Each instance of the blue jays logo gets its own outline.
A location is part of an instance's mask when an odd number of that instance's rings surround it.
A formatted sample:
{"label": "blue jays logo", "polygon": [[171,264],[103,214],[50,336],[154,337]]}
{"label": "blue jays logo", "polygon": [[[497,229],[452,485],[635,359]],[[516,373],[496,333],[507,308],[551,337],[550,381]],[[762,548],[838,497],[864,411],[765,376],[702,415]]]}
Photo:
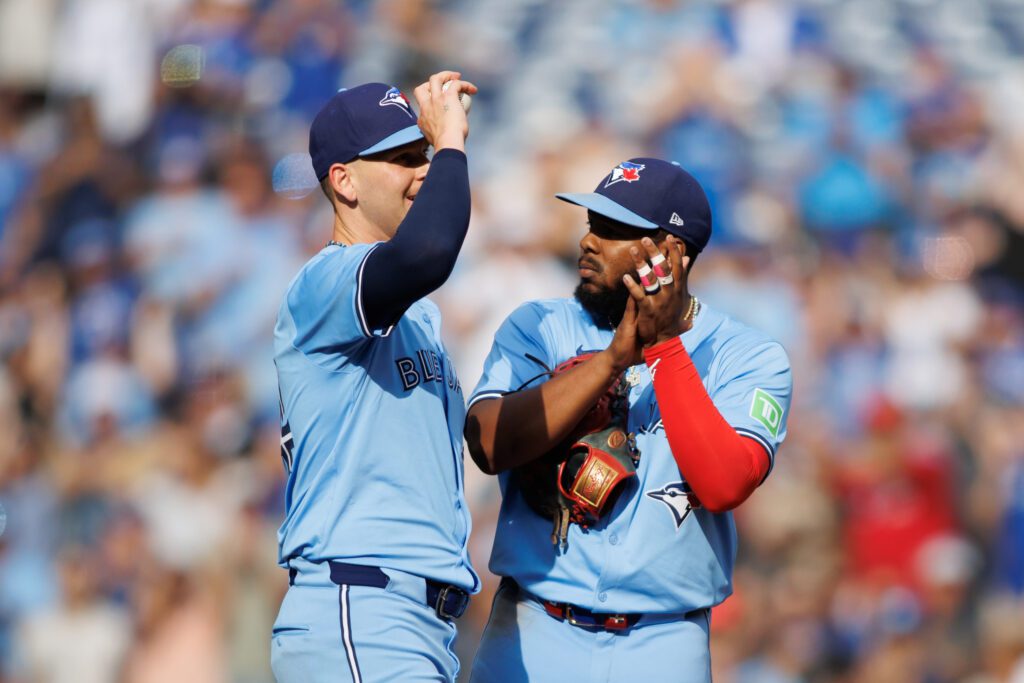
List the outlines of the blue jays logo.
{"label": "blue jays logo", "polygon": [[285,413],[283,401],[279,387],[279,405],[282,422],[281,431],[281,456],[287,473],[291,472],[294,462],[294,442],[292,432],[289,423],[285,417]]}
{"label": "blue jays logo", "polygon": [[636,429],[637,434],[654,434],[660,431],[664,431],[663,421],[660,416],[660,412],[655,401],[651,401],[648,406],[646,419],[639,415],[642,408],[638,405],[636,409],[638,417],[643,422]]}
{"label": "blue jays logo", "polygon": [[608,187],[613,184],[623,181],[628,182],[635,182],[639,180],[640,173],[645,167],[645,165],[626,161],[621,163],[613,169],[604,187]]}
{"label": "blue jays logo", "polygon": [[687,483],[681,481],[679,482],[671,483],[658,490],[646,492],[646,495],[665,504],[673,516],[677,531],[692,510],[702,506]]}
{"label": "blue jays logo", "polygon": [[380,106],[393,105],[403,108],[411,117],[413,114],[408,100],[404,95],[397,87],[391,87],[386,93],[384,97],[379,103]]}

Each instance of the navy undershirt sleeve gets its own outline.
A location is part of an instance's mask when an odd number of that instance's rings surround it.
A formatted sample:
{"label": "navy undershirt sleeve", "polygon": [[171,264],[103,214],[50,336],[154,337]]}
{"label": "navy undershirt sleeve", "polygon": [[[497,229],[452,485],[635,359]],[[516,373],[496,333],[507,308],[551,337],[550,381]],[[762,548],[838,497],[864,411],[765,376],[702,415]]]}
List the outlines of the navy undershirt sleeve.
{"label": "navy undershirt sleeve", "polygon": [[383,329],[395,324],[414,302],[440,287],[447,279],[452,271],[468,229],[470,214],[470,196],[467,159],[463,151],[444,149],[435,153],[425,179],[410,209],[393,238],[377,247],[367,256],[362,277],[362,306],[370,329]]}

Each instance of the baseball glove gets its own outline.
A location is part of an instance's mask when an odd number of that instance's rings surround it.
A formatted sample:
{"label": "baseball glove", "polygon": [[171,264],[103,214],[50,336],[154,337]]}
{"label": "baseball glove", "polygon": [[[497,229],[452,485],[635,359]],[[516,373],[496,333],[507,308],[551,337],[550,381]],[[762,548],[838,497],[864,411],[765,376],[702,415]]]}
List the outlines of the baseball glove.
{"label": "baseball glove", "polygon": [[[639,457],[634,436],[626,431],[628,408],[625,383],[620,378],[613,383],[565,440],[545,455],[513,470],[513,476],[526,502],[536,513],[553,521],[552,544],[564,547],[567,543],[569,524],[575,523],[587,529],[613,506],[627,480],[635,476]],[[570,359],[560,364],[550,373],[552,377],[568,370],[590,358],[594,353],[587,353]]]}

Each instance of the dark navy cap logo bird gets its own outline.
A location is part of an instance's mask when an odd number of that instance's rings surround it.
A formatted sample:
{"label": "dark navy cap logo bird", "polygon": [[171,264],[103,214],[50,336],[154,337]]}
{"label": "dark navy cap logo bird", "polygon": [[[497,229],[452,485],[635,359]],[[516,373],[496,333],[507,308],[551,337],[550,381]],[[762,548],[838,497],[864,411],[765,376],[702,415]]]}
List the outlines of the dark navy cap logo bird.
{"label": "dark navy cap logo bird", "polygon": [[391,87],[385,94],[385,95],[379,103],[380,106],[393,105],[398,106],[405,110],[408,114],[412,115],[411,105],[405,95],[396,87]]}
{"label": "dark navy cap logo bird", "polygon": [[627,161],[621,163],[616,167],[613,170],[604,186],[607,187],[613,184],[624,181],[627,182],[637,182],[640,178],[640,173],[645,167],[645,165]]}
{"label": "dark navy cap logo bird", "polygon": [[645,492],[647,496],[664,503],[671,513],[678,531],[692,509],[701,507],[700,503],[688,484],[684,482],[673,482],[658,490]]}

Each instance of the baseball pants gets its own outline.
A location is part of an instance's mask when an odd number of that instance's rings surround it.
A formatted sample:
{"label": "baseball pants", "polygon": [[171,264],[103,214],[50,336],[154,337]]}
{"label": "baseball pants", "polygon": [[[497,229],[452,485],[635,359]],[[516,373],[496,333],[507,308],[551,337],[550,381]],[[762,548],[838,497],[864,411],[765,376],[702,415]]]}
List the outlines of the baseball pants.
{"label": "baseball pants", "polygon": [[536,599],[503,582],[495,596],[489,621],[485,629],[471,672],[471,683],[563,683],[567,681],[595,683],[619,683],[633,680],[648,683],[711,683],[708,610],[697,611],[684,619],[643,618],[635,626],[623,631],[607,631],[580,627],[550,616]]}
{"label": "baseball pants", "polygon": [[457,629],[452,622],[441,619],[425,602],[426,586],[422,578],[389,569],[383,570],[389,579],[387,586],[338,585],[332,582],[326,565],[309,565],[298,572],[283,601],[273,629],[271,648],[271,667],[278,683],[375,683],[386,681],[452,683],[458,675],[459,661],[452,651]]}

